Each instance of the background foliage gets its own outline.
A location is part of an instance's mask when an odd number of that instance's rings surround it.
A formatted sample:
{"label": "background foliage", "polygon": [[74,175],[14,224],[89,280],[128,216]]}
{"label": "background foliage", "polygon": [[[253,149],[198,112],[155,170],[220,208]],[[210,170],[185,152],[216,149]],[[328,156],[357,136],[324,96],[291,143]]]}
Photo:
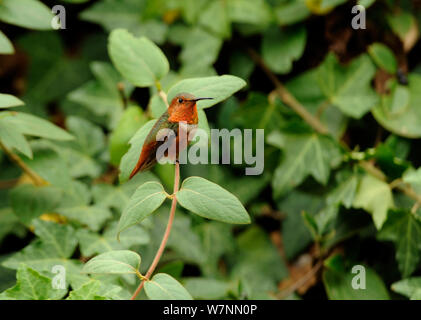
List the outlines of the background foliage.
{"label": "background foliage", "polygon": [[[118,221],[136,188],[146,181],[160,181],[168,191],[173,187],[173,167],[160,165],[128,182],[123,156],[129,149],[129,140],[145,124],[166,109],[154,85],[156,79],[147,77],[138,58],[128,56],[117,50],[133,41],[134,48],[157,44],[169,62],[155,49],[146,62],[161,79],[162,90],[173,96],[181,79],[231,74],[246,80],[248,86],[200,115],[202,128],[265,128],[265,170],[261,176],[245,176],[241,165],[182,165],[181,176],[200,176],[218,184],[236,195],[252,217],[251,225],[231,225],[202,218],[178,207],[169,243],[154,279],[173,288],[173,298],[191,296],[197,299],[421,299],[420,257],[421,243],[421,183],[419,140],[421,136],[420,2],[416,1],[360,0],[367,14],[366,29],[351,29],[353,0],[62,0],[67,12],[66,30],[51,31],[52,7],[60,1],[4,0],[0,2],[0,142],[20,158],[27,169],[24,173],[11,156],[0,151],[0,298],[5,299],[129,299],[137,284],[134,274],[92,275],[80,274],[84,263],[98,254],[118,250],[134,269],[144,272],[150,264],[164,232],[169,209],[168,202],[141,223],[123,232],[117,242]],[[59,290],[51,288],[54,264],[66,267],[67,289]],[[353,265],[366,267],[366,290],[354,290],[351,286]],[[164,298],[150,283],[144,288],[149,298]],[[101,268],[101,260],[91,260],[90,267]],[[141,260],[123,250],[141,252]],[[218,78],[219,85],[224,89],[227,78]]]}

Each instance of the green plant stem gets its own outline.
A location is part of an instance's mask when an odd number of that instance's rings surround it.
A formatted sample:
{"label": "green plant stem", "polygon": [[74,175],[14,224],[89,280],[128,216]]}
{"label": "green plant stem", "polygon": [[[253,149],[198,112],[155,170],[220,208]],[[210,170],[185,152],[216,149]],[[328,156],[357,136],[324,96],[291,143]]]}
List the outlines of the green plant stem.
{"label": "green plant stem", "polygon": [[131,300],[134,300],[143,288],[145,281],[148,281],[152,275],[156,267],[157,266],[166,246],[170,233],[174,219],[177,202],[176,197],[176,193],[178,192],[179,188],[180,173],[179,164],[176,160],[175,167],[174,187],[173,191],[171,208],[169,217],[166,229],[157,252],[154,258],[152,263],[144,277],[145,279],[141,281],[141,282],[135,292],[131,298]]}
{"label": "green plant stem", "polygon": [[311,114],[285,87],[280,81],[277,77],[266,65],[263,60],[257,52],[252,49],[249,49],[249,54],[256,64],[258,64],[268,77],[275,86],[275,91],[282,101],[292,109],[306,122],[317,132],[321,134],[328,134],[328,128],[316,117]]}
{"label": "green plant stem", "polygon": [[25,164],[23,160],[17,155],[10,150],[0,141],[0,147],[12,162],[13,162],[23,170],[31,179],[35,185],[40,186],[45,185],[48,183],[43,179],[41,177]]}

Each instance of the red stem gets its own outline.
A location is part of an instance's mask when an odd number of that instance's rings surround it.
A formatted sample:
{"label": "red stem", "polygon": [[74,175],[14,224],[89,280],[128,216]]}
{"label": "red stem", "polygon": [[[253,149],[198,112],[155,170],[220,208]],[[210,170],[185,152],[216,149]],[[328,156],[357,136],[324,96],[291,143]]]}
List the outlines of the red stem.
{"label": "red stem", "polygon": [[167,241],[169,237],[173,222],[175,214],[176,204],[177,206],[176,194],[179,189],[179,183],[180,173],[179,164],[176,160],[175,167],[174,189],[171,208],[167,226],[159,248],[155,256],[153,261],[146,274],[144,280],[142,280],[135,292],[131,298],[131,300],[134,300],[143,288],[145,281],[150,278],[156,267],[164,251]]}

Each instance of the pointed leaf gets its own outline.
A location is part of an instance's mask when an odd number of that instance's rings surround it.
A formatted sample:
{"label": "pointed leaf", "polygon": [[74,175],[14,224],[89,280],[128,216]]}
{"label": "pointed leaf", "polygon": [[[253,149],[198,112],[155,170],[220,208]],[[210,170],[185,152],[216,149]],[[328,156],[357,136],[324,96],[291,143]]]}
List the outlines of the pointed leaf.
{"label": "pointed leaf", "polygon": [[98,274],[138,274],[138,270],[140,266],[141,260],[140,256],[136,253],[132,251],[126,250],[120,250],[116,251],[110,251],[99,255],[93,258],[86,263],[83,268],[83,273]]}
{"label": "pointed leaf", "polygon": [[191,296],[188,292],[178,281],[167,274],[162,273],[158,273],[149,281],[145,282],[145,291],[147,296],[152,300],[192,300]]}
{"label": "pointed leaf", "polygon": [[176,194],[177,199],[181,206],[203,217],[228,223],[243,224],[250,223],[250,218],[247,212],[239,200],[232,194],[218,185],[203,178],[199,177],[190,177],[184,180],[180,190]]}
{"label": "pointed leaf", "polygon": [[131,226],[136,224],[140,222],[144,219],[150,214],[154,212],[158,208],[159,208],[166,198],[166,193],[161,183],[151,181],[145,183],[139,187],[137,189],[131,198],[127,206],[124,210],[120,219],[118,230],[119,234],[124,230]]}
{"label": "pointed leaf", "polygon": [[199,78],[194,78],[183,80],[175,84],[168,92],[168,101],[172,100],[174,96],[181,92],[187,92],[199,97],[207,97],[214,98],[211,100],[202,100],[197,103],[198,108],[208,108],[226,99],[241,89],[246,85],[245,81],[237,77],[230,75],[224,75],[220,76],[216,76]]}
{"label": "pointed leaf", "polygon": [[109,53],[114,65],[124,77],[135,85],[141,87],[146,87],[154,85],[156,81],[165,76],[169,70],[169,65],[167,59],[161,50],[151,41],[145,37],[137,38],[126,30],[122,29],[117,29],[110,34],[109,41]]}

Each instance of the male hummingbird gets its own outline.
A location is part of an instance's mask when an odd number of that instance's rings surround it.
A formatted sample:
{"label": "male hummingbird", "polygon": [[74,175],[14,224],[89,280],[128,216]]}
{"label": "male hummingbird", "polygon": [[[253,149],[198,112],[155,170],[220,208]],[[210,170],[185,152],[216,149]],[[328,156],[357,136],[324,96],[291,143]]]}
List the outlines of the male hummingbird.
{"label": "male hummingbird", "polygon": [[191,131],[197,128],[198,120],[197,101],[214,98],[197,98],[193,95],[188,93],[178,93],[172,100],[168,108],[157,121],[148,134],[144,142],[143,147],[138,161],[130,176],[130,180],[136,173],[148,170],[156,164],[157,160],[157,149],[166,141],[160,141],[156,138],[161,129],[172,129],[175,135],[174,143],[176,143],[177,151],[177,158],[180,151],[186,147],[186,143],[179,143],[180,136],[182,136],[181,130],[183,126],[178,125],[181,121],[187,123],[187,138]]}

